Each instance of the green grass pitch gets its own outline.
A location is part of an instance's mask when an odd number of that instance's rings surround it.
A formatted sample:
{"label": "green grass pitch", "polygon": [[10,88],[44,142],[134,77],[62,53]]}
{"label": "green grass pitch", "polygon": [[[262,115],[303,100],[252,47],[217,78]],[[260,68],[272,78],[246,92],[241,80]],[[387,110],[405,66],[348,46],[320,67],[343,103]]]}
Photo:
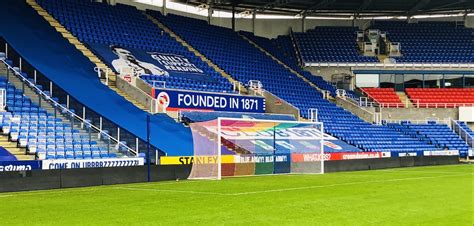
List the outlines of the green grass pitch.
{"label": "green grass pitch", "polygon": [[93,187],[30,192],[0,193],[0,225],[196,225],[221,225],[226,224],[249,225],[473,225],[473,189],[474,185],[472,165],[452,165],[450,166],[423,167],[351,172],[333,173],[322,175],[287,175],[232,178],[227,178],[220,181],[204,181],[188,180]]}

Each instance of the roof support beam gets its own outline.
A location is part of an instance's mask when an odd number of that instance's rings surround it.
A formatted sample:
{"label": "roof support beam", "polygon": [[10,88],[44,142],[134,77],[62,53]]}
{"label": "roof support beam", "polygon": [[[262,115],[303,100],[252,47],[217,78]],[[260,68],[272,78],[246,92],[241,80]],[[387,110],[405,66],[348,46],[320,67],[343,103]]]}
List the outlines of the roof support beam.
{"label": "roof support beam", "polygon": [[277,7],[290,3],[293,0],[276,0],[272,2],[260,7],[256,8],[256,11],[260,12]]}
{"label": "roof support beam", "polygon": [[323,0],[317,3],[312,5],[308,8],[299,12],[298,14],[304,16],[305,16],[309,15],[313,13],[317,10],[331,4],[335,2],[337,0]]}
{"label": "roof support beam", "polygon": [[430,3],[431,0],[420,0],[418,3],[407,12],[407,16],[409,17],[413,16],[416,12],[425,6]]}
{"label": "roof support beam", "polygon": [[359,16],[361,12],[362,12],[369,7],[373,0],[364,0],[360,7],[356,10],[354,14],[355,14],[355,17],[354,18],[360,17]]}

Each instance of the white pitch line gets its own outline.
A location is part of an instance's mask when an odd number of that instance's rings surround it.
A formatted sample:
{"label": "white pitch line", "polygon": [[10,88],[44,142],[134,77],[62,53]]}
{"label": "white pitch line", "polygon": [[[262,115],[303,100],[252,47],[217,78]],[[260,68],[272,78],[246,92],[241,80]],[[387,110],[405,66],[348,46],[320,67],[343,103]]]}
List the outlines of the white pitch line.
{"label": "white pitch line", "polygon": [[39,195],[58,194],[63,193],[80,192],[95,191],[103,189],[104,187],[99,188],[95,187],[88,187],[86,188],[73,188],[59,189],[43,190],[23,191],[16,192],[10,193],[4,195],[0,194],[0,198],[9,197],[26,196]]}
{"label": "white pitch line", "polygon": [[[20,191],[17,192],[5,193],[5,195],[0,194],[0,198],[20,196],[41,195],[47,195],[52,194],[50,195],[65,193],[84,192],[115,188],[118,185],[102,185],[100,186],[91,187],[77,188],[70,188],[58,189],[42,190]],[[180,184],[186,183],[197,182],[198,181],[192,181],[184,180],[186,181],[174,182],[162,182],[141,184],[127,184],[134,187],[139,187],[163,185]],[[129,187],[127,186],[120,186],[123,187]]]}
{"label": "white pitch line", "polygon": [[[404,181],[413,180],[432,179],[437,178],[448,177],[461,176],[459,175],[446,175],[442,176],[423,177],[403,178],[398,179],[380,180],[364,181],[356,182],[340,183],[336,184],[320,185],[311,186],[299,187],[288,188],[257,191],[248,192],[234,193],[228,195],[237,196],[243,195],[258,194],[266,193],[281,192],[290,191],[305,190],[317,188],[335,187],[339,186],[356,185],[362,184],[379,183],[393,182]],[[465,174],[468,175],[470,174]]]}
{"label": "white pitch line", "polygon": [[[311,189],[316,188],[320,188],[342,186],[362,184],[377,183],[391,182],[411,180],[426,179],[460,176],[465,175],[474,175],[474,173],[465,173],[461,174],[451,174],[442,176],[424,177],[403,178],[399,179],[365,181],[344,183],[323,185],[319,185],[311,186],[269,190],[249,192],[235,193],[226,193],[206,192],[192,191],[180,190],[164,189],[142,188],[139,187],[154,186],[177,184],[185,184],[189,183],[200,182],[201,181],[192,181],[188,180],[179,182],[165,182],[159,183],[139,184],[127,186],[122,186],[118,187],[115,185],[110,185],[94,187],[82,188],[71,188],[59,190],[43,190],[25,191],[12,193],[0,194],[0,198],[17,197],[23,196],[40,195],[53,195],[63,193],[85,192],[102,190],[105,189],[124,189],[133,190],[156,191],[182,193],[207,194],[211,195],[234,196],[243,195],[264,193],[279,192]],[[399,170],[395,170],[392,172],[402,172]]]}
{"label": "white pitch line", "polygon": [[185,190],[180,190],[166,189],[162,189],[144,188],[126,187],[114,187],[114,189],[134,190],[139,191],[151,191],[162,192],[181,193],[197,194],[216,195],[228,195],[228,194],[212,192],[191,191]]}
{"label": "white pitch line", "polygon": [[442,174],[459,175],[469,175],[469,173],[461,173],[445,171],[428,171],[410,170],[398,170],[390,169],[387,169],[383,170],[377,170],[380,172],[397,173],[412,173],[429,174]]}
{"label": "white pitch line", "polygon": [[184,190],[162,189],[146,188],[124,187],[112,187],[116,189],[121,189],[143,191],[168,192],[173,193],[178,193],[201,194],[211,195],[226,196],[236,196],[267,193],[279,192],[292,191],[313,189],[318,188],[322,188],[343,186],[364,184],[377,183],[395,182],[413,180],[431,179],[447,177],[453,177],[463,175],[472,175],[470,174],[457,174],[455,175],[432,176],[426,177],[418,177],[406,178],[383,180],[379,180],[365,181],[342,183],[334,184],[320,185],[300,187],[277,189],[258,191],[247,192],[235,193],[228,193],[208,192],[196,191]]}

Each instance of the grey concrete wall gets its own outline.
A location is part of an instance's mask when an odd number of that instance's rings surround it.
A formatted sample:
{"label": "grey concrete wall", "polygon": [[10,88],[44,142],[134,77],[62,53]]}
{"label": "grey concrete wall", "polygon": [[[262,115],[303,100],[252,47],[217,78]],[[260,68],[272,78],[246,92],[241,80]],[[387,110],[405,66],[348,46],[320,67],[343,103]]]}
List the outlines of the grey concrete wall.
{"label": "grey concrete wall", "polygon": [[347,74],[352,74],[351,69],[350,67],[307,67],[304,69],[310,72],[314,75],[322,76],[326,81],[331,82],[331,76],[334,74],[346,73]]}
{"label": "grey concrete wall", "polygon": [[335,103],[340,106],[356,115],[360,118],[367,122],[372,123],[374,122],[374,108],[362,108],[357,105],[354,103],[349,101],[342,98],[336,97]]}
{"label": "grey concrete wall", "polygon": [[[117,88],[128,95],[148,109],[151,109],[153,101],[152,97],[138,88],[130,84],[118,76],[117,77]],[[137,83],[140,80],[142,79],[137,79]]]}
{"label": "grey concrete wall", "polygon": [[456,121],[459,117],[459,109],[455,108],[382,108],[381,111],[382,115],[382,119],[387,120],[425,120],[428,118],[432,119],[435,118],[441,120],[450,118]]}
{"label": "grey concrete wall", "polygon": [[147,83],[141,79],[136,79],[136,87],[138,88],[147,94],[151,95],[151,93],[152,87]]}
{"label": "grey concrete wall", "polygon": [[470,28],[474,28],[474,16],[469,16],[466,18],[465,25],[465,26]]}
{"label": "grey concrete wall", "polygon": [[290,104],[276,96],[271,93],[267,91],[265,91],[263,96],[265,97],[266,105],[266,113],[285,114],[287,114],[294,115],[296,119],[299,119],[299,109]]}

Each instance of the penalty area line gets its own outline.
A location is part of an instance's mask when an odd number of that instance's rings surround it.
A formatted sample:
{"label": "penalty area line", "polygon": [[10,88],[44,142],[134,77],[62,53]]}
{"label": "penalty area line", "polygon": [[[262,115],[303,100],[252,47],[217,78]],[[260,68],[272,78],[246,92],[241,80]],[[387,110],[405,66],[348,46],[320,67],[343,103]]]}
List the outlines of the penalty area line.
{"label": "penalty area line", "polygon": [[415,180],[430,179],[442,178],[447,177],[453,177],[465,175],[472,175],[470,174],[449,174],[451,175],[433,176],[417,177],[405,178],[382,180],[377,180],[363,181],[342,183],[308,186],[277,189],[273,189],[267,190],[246,192],[234,193],[205,192],[205,191],[180,190],[172,189],[149,188],[131,187],[112,187],[115,189],[131,190],[142,191],[167,192],[172,193],[177,193],[200,194],[210,195],[225,196],[239,196],[257,194],[271,193],[291,191],[307,190],[312,189],[332,187],[346,186],[355,185],[376,183],[380,183],[395,182]]}
{"label": "penalty area line", "polygon": [[[319,188],[336,187],[341,186],[358,185],[362,184],[381,183],[392,182],[407,181],[414,180],[431,179],[447,177],[452,177],[464,175],[464,174],[457,174],[455,175],[431,176],[427,177],[421,177],[403,178],[397,179],[379,180],[363,181],[332,184],[322,185],[309,186],[301,187],[286,188],[280,189],[274,189],[259,191],[245,192],[228,194],[231,196],[239,196],[244,195],[259,194],[268,193],[281,192],[292,191],[305,190]],[[465,174],[466,175],[472,175],[470,174]]]}
{"label": "penalty area line", "polygon": [[141,191],[152,191],[161,192],[180,193],[198,194],[213,195],[230,195],[228,194],[214,192],[210,192],[194,191],[184,190],[166,189],[158,189],[150,188],[132,187],[114,187],[114,189],[128,190]]}

